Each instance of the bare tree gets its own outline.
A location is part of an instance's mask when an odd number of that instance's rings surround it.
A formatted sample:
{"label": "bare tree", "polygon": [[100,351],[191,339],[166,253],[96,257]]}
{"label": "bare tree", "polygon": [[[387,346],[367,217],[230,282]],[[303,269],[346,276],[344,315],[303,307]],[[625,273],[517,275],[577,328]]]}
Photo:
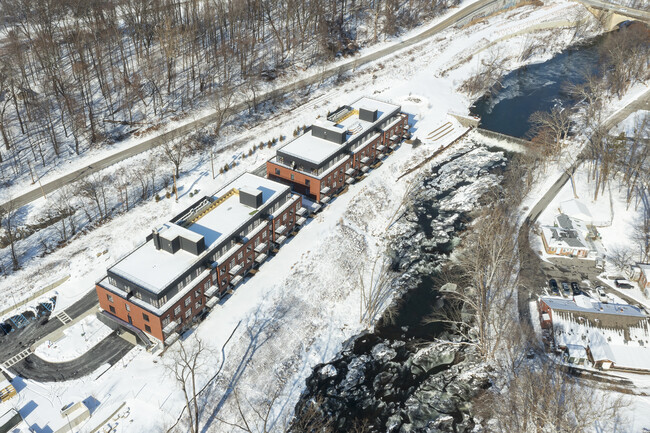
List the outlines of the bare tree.
{"label": "bare tree", "polygon": [[358,283],[360,290],[360,315],[359,319],[360,323],[364,323],[368,326],[374,322],[382,307],[390,296],[391,289],[390,259],[384,254],[378,254],[375,258],[370,269],[367,272],[365,266],[361,267],[358,272]]}
{"label": "bare tree", "polygon": [[16,243],[18,236],[17,209],[13,200],[9,200],[4,207],[0,207],[0,228],[4,228],[4,236],[10,248],[10,252],[13,270],[19,269],[19,262],[16,247]]}
{"label": "bare tree", "polygon": [[73,196],[74,196],[71,186],[65,185],[58,190],[52,202],[52,208],[54,212],[54,216],[59,219],[58,231],[59,231],[61,237],[61,241],[65,243],[76,233],[75,217],[76,209],[73,203]]}
{"label": "bare tree", "polygon": [[165,365],[166,369],[172,374],[176,382],[182,390],[185,401],[185,408],[188,414],[188,420],[191,433],[200,433],[200,410],[198,400],[198,391],[197,376],[203,368],[207,354],[206,345],[197,337],[185,342],[180,341],[175,350],[171,353],[170,362]]}
{"label": "bare tree", "polygon": [[522,365],[508,375],[510,379],[504,387],[495,387],[483,395],[476,405],[478,411],[484,419],[491,419],[490,431],[497,433],[584,433],[594,431],[615,431],[617,426],[626,425],[621,410],[628,404],[623,397],[592,389],[567,374],[562,368],[549,361],[538,365]]}
{"label": "bare tree", "polygon": [[100,220],[105,220],[108,216],[108,211],[106,191],[110,178],[105,175],[94,174],[81,180],[78,185],[79,194],[91,202],[96,206],[98,214]]}
{"label": "bare tree", "polygon": [[446,273],[454,284],[449,289],[442,292],[447,304],[442,312],[431,316],[425,321],[449,323],[453,325],[469,344],[476,346],[483,359],[492,360],[500,350],[514,311],[513,298],[518,279],[517,268],[518,260],[517,229],[506,206],[497,202],[492,207],[483,210],[469,233],[463,239],[455,261]]}
{"label": "bare tree", "polygon": [[188,142],[184,139],[176,139],[171,141],[166,142],[162,145],[163,153],[167,160],[172,164],[174,168],[174,173],[177,180],[180,173],[180,166],[184,159],[187,153],[186,146]]}
{"label": "bare tree", "polygon": [[254,401],[241,394],[240,390],[235,388],[232,393],[236,410],[235,420],[228,420],[218,417],[217,420],[221,423],[248,433],[269,433],[273,432],[284,433],[334,433],[333,422],[322,409],[323,400],[319,398],[309,402],[298,409],[298,413],[293,417],[287,416],[278,419],[273,412],[281,406],[280,400],[282,388],[278,386],[273,391]]}
{"label": "bare tree", "polygon": [[532,126],[529,134],[538,138],[538,141],[547,149],[545,153],[549,155],[555,155],[559,154],[563,147],[563,139],[567,137],[571,126],[571,122],[570,118],[571,114],[570,110],[560,106],[554,106],[550,112],[540,111],[536,111],[530,116],[529,121]]}

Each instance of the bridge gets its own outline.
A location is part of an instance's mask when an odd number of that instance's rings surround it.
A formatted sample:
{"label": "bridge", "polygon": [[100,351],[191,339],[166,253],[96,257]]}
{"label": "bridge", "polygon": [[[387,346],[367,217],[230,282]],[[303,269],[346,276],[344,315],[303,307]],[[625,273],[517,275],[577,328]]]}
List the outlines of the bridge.
{"label": "bridge", "polygon": [[606,30],[612,30],[618,27],[622,22],[629,21],[639,21],[650,25],[650,11],[632,8],[599,0],[575,0],[584,5],[604,26]]}

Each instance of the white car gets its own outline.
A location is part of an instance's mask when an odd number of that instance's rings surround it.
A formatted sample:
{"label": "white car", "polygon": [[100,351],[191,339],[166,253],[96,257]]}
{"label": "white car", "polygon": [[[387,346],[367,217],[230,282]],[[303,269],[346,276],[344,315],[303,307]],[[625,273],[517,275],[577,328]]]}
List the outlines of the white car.
{"label": "white car", "polygon": [[596,289],[599,300],[603,303],[607,303],[608,302],[608,298],[602,286],[598,286]]}

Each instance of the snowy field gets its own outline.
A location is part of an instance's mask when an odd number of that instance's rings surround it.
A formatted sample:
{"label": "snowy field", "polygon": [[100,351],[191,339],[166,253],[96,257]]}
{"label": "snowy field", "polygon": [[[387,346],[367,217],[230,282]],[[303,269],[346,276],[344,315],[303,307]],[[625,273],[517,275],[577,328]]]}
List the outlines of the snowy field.
{"label": "snowy field", "polygon": [[[207,344],[210,352],[199,375],[200,386],[207,383],[223,360],[223,371],[207,388],[200,422],[210,426],[208,431],[223,432],[230,431],[216,419],[234,420],[232,391],[236,389],[254,404],[279,391],[273,419],[279,425],[291,412],[314,365],[332,358],[340,349],[341,343],[362,330],[359,320],[359,294],[356,287],[359,271],[370,267],[374,258],[385,250],[387,234],[399,235],[399,223],[386,229],[407,187],[417,173],[397,179],[400,175],[463,132],[462,128],[451,120],[453,132],[437,141],[432,133],[449,122],[448,111],[467,113],[470,101],[454,90],[473,70],[478,61],[467,62],[450,71],[449,66],[494,36],[494,25],[500,29],[499,38],[509,31],[516,32],[532,23],[561,18],[574,13],[579,6],[573,3],[551,2],[537,10],[526,6],[489,19],[489,25],[449,30],[417,46],[355,72],[351,78],[330,93],[317,94],[317,100],[273,122],[246,130],[260,141],[290,133],[298,125],[311,123],[317,115],[362,96],[371,96],[401,104],[416,125],[414,135],[425,143],[415,149],[406,143],[361,182],[352,186],[283,246],[277,256],[263,265],[257,275],[239,287],[231,298],[211,314],[193,333]],[[180,179],[181,196],[177,204],[173,199],[150,200],[94,229],[55,253],[38,259],[2,281],[2,290],[23,297],[41,287],[45,275],[70,274],[72,278],[57,289],[57,310],[63,309],[92,289],[94,282],[105,274],[105,268],[143,239],[152,226],[192,203],[188,191],[212,192],[241,173],[263,164],[276,150],[266,148],[243,160],[242,155],[251,145],[218,156],[217,168],[236,159],[238,166],[213,180],[207,155],[197,155],[184,162],[185,175]],[[50,421],[54,427],[60,406],[92,396],[98,403],[91,420],[79,430],[89,432],[125,402],[130,412],[128,422],[120,424],[123,431],[164,431],[173,424],[183,405],[183,396],[165,368],[170,356],[155,357],[136,347],[117,365],[73,382],[40,385],[28,380],[10,404],[18,407],[31,425],[42,428]],[[497,46],[511,56],[507,65],[511,70],[522,65],[517,59],[522,40],[517,36]],[[557,29],[557,42],[533,60],[544,61],[571,41],[572,35]],[[147,157],[146,153],[138,159],[126,161],[119,166],[131,167]],[[46,200],[39,200],[33,207],[47,208]],[[222,347],[234,329],[234,336],[222,353]]]}

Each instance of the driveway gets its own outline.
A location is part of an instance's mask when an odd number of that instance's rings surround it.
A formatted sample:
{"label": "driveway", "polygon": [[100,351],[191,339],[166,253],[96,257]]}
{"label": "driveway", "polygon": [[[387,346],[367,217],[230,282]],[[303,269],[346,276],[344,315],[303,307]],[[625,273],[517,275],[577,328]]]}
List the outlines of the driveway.
{"label": "driveway", "polygon": [[95,371],[104,364],[108,364],[112,366],[116,363],[135,346],[121,337],[115,331],[83,355],[73,360],[65,362],[50,362],[32,354],[10,368],[11,372],[24,378],[40,382],[57,382],[78,379]]}

